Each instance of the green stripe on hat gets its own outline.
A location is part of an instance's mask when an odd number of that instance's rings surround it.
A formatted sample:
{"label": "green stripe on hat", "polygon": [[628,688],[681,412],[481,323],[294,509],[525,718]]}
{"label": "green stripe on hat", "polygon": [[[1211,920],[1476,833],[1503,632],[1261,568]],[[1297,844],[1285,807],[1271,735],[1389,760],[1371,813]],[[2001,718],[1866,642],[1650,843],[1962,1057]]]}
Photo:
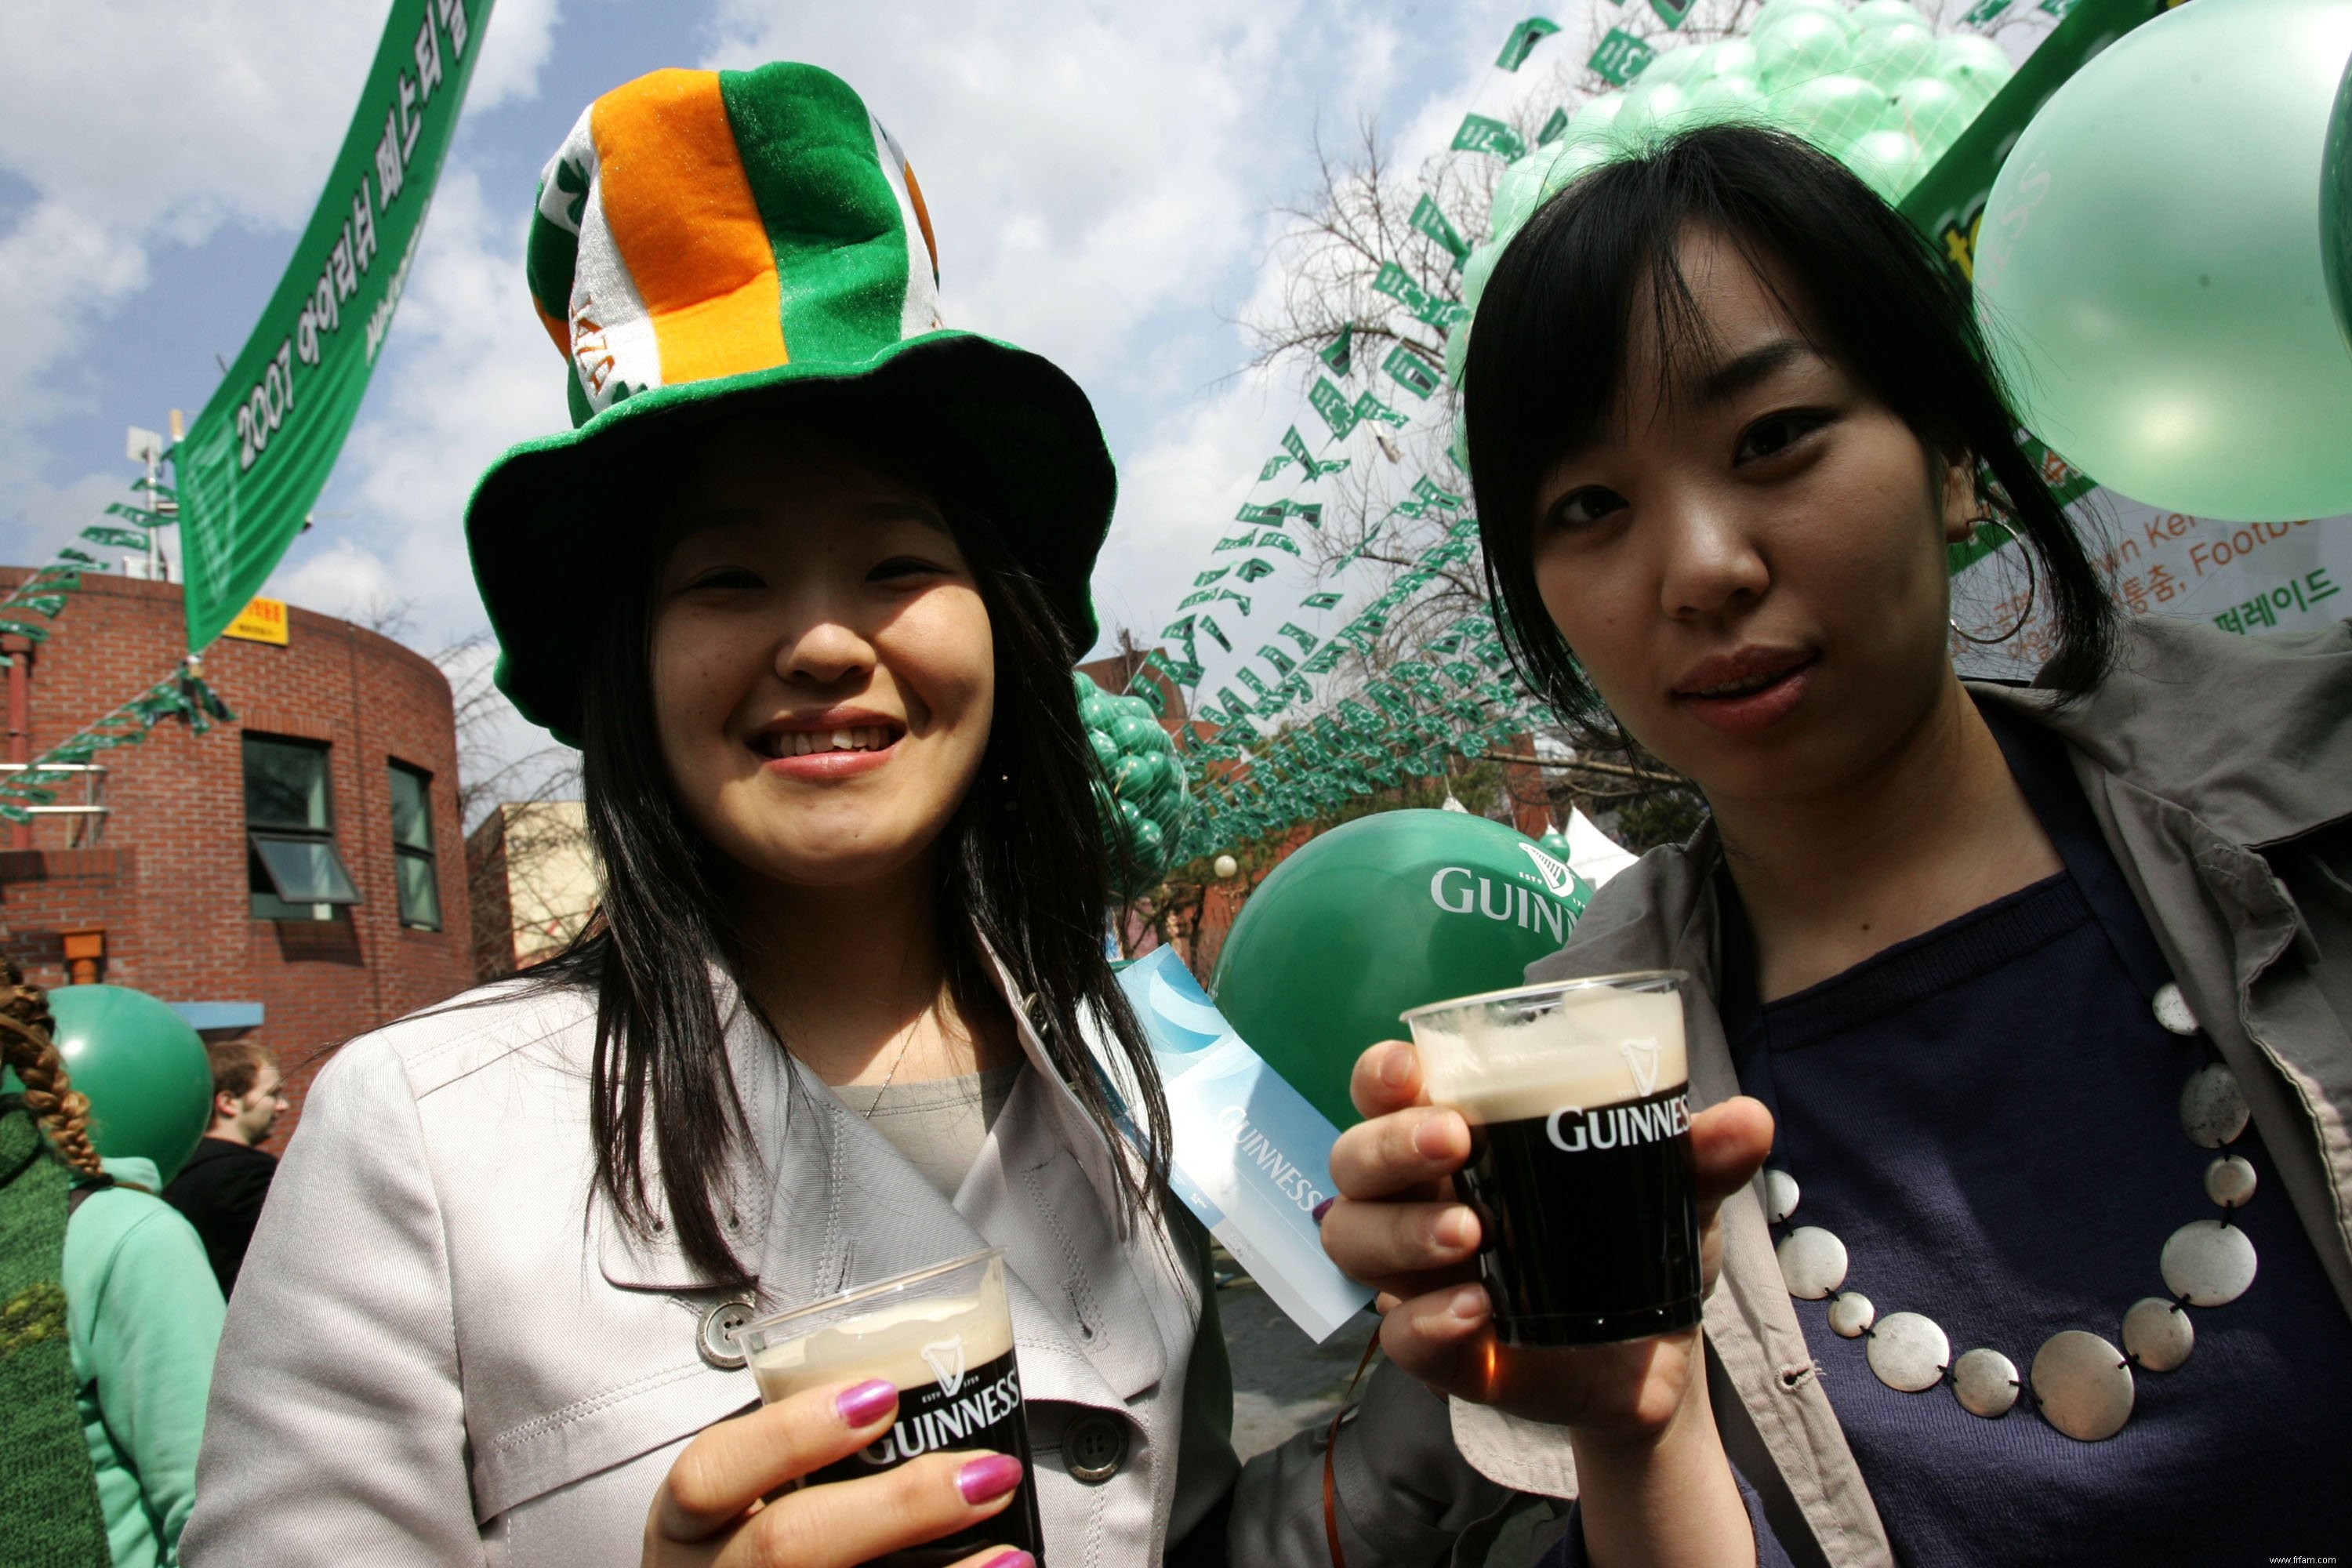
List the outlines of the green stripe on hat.
{"label": "green stripe on hat", "polygon": [[538,211],[536,200],[526,247],[526,278],[530,295],[546,319],[563,323],[570,316],[570,296],[576,266],[579,239],[577,233],[555,224]]}
{"label": "green stripe on hat", "polygon": [[755,202],[771,236],[779,274],[784,344],[791,360],[864,362],[900,339],[908,279],[908,244],[897,195],[881,167],[871,117],[856,92],[829,72],[804,64],[780,61],[748,72],[719,72],[721,96]]}

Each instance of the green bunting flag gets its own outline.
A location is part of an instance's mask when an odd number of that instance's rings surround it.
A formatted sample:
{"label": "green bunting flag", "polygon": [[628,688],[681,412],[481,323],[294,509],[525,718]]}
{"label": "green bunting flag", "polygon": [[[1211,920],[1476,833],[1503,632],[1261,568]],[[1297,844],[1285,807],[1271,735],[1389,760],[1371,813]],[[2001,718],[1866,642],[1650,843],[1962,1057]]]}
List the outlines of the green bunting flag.
{"label": "green bunting flag", "polygon": [[1508,162],[1516,160],[1526,152],[1525,144],[1506,123],[1487,117],[1471,114],[1465,116],[1451,144],[1454,150],[1495,153]]}
{"label": "green bunting flag", "polygon": [[1426,474],[1417,479],[1413,488],[1414,495],[1427,502],[1457,510],[1467,505],[1466,499],[1439,487]]}
{"label": "green bunting flag", "polygon": [[1255,657],[1261,658],[1275,668],[1277,672],[1286,677],[1291,675],[1297,668],[1297,661],[1286,651],[1277,645],[1270,643],[1260,647]]}
{"label": "green bunting flag", "polygon": [[1351,321],[1344,326],[1337,337],[1319,353],[1319,358],[1338,375],[1344,378],[1350,374],[1352,337],[1354,327]]}
{"label": "green bunting flag", "polygon": [[1434,241],[1453,257],[1454,268],[1459,270],[1471,253],[1472,247],[1461,236],[1431,195],[1423,193],[1409,219],[1412,227]]}
{"label": "green bunting flag", "polygon": [[1302,607],[1316,610],[1324,610],[1337,607],[1343,597],[1339,592],[1324,591],[1307,595],[1300,602]]}
{"label": "green bunting flag", "polygon": [[1254,583],[1271,574],[1275,569],[1270,563],[1259,557],[1253,557],[1242,563],[1235,571],[1236,579],[1244,583]]}
{"label": "green bunting flag", "polygon": [[1543,16],[1532,16],[1516,25],[1496,60],[1496,68],[1515,73],[1525,62],[1535,47],[1544,38],[1559,31],[1558,24]]}
{"label": "green bunting flag", "polygon": [[1570,115],[1564,107],[1555,109],[1539,131],[1537,142],[1538,147],[1548,146],[1566,132],[1570,122]]}
{"label": "green bunting flag", "polygon": [[1403,343],[1397,343],[1383,361],[1383,368],[1391,377],[1419,398],[1425,400],[1436,391],[1441,384],[1441,373]]}
{"label": "green bunting flag", "polygon": [[[1302,503],[1294,501],[1288,504],[1291,515],[1304,521],[1310,527],[1319,531],[1322,525],[1322,513],[1323,508],[1321,503]],[[1344,463],[1337,466],[1344,468]]]}
{"label": "green bunting flag", "polygon": [[392,0],[383,33],[320,201],[257,327],[175,454],[189,647],[203,648],[242,612],[302,530],[358,413],[402,292],[491,11],[493,0]]}
{"label": "green bunting flag", "polygon": [[1668,29],[1679,29],[1696,0],[1650,0],[1653,10]]}
{"label": "green bunting flag", "polygon": [[1286,508],[1284,502],[1277,501],[1271,503],[1244,503],[1236,512],[1236,520],[1254,526],[1268,524],[1279,526],[1286,515]]}
{"label": "green bunting flag", "polygon": [[1308,396],[1309,404],[1332,429],[1334,438],[1342,438],[1352,431],[1360,419],[1343,393],[1327,379],[1318,377]]}
{"label": "green bunting flag", "polygon": [[1430,297],[1414,281],[1403,267],[1393,261],[1383,261],[1371,285],[1374,290],[1396,300],[1416,312],[1427,306]]}
{"label": "green bunting flag", "polygon": [[1231,640],[1213,617],[1203,614],[1199,619],[1200,629],[1213,639],[1226,652],[1230,654],[1233,647]]}
{"label": "green bunting flag", "polygon": [[1261,531],[1257,544],[1262,548],[1275,549],[1297,556],[1302,555],[1300,546],[1287,535],[1273,530]]}
{"label": "green bunting flag", "polygon": [[1291,460],[1287,455],[1277,455],[1267,459],[1262,467],[1258,477],[1259,482],[1265,482],[1274,479]]}
{"label": "green bunting flag", "polygon": [[1383,403],[1368,391],[1359,396],[1351,411],[1357,421],[1371,420],[1399,427],[1405,427],[1410,422],[1406,416]]}
{"label": "green bunting flag", "polygon": [[1639,75],[1655,56],[1655,50],[1641,39],[1619,28],[1612,28],[1605,36],[1587,63],[1590,68],[1613,86],[1622,88]]}
{"label": "green bunting flag", "polygon": [[1309,653],[1317,647],[1318,640],[1314,635],[1291,623],[1286,622],[1278,626],[1276,635],[1290,638],[1297,647],[1302,654]]}
{"label": "green bunting flag", "polygon": [[1255,543],[1255,535],[1254,531],[1245,531],[1241,534],[1222,539],[1213,547],[1213,553],[1250,547]]}
{"label": "green bunting flag", "polygon": [[1226,575],[1233,569],[1228,566],[1202,572],[1197,574],[1193,581],[1195,587],[1206,587]]}
{"label": "green bunting flag", "polygon": [[126,529],[98,525],[82,529],[79,537],[96,544],[139,550],[145,549],[149,542],[147,536]]}
{"label": "green bunting flag", "polygon": [[[128,505],[124,503],[108,503],[104,510],[107,514],[125,519],[143,527],[150,529],[170,523],[175,520],[157,512]],[[139,545],[143,548],[145,542],[142,537]]]}

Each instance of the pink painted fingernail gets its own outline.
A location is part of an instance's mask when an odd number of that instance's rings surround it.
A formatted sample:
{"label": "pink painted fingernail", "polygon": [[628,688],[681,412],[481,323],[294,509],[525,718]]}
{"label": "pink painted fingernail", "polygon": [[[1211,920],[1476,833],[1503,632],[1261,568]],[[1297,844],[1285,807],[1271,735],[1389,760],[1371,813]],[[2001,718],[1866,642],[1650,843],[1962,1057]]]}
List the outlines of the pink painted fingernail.
{"label": "pink painted fingernail", "polygon": [[849,1427],[861,1428],[879,1420],[891,1409],[897,1400],[898,1390],[889,1381],[875,1379],[855,1384],[836,1396],[836,1411]]}
{"label": "pink painted fingernail", "polygon": [[1337,1201],[1335,1197],[1327,1197],[1314,1206],[1310,1212],[1312,1220],[1319,1226],[1328,1213]]}
{"label": "pink painted fingernail", "polygon": [[1005,1455],[992,1455],[968,1462],[958,1471],[957,1485],[968,1504],[976,1505],[991,1501],[1010,1492],[1019,1485],[1024,1476],[1024,1467],[1018,1458]]}
{"label": "pink painted fingernail", "polygon": [[1034,1556],[1025,1551],[1016,1549],[1005,1552],[989,1560],[982,1568],[1036,1568],[1036,1561]]}

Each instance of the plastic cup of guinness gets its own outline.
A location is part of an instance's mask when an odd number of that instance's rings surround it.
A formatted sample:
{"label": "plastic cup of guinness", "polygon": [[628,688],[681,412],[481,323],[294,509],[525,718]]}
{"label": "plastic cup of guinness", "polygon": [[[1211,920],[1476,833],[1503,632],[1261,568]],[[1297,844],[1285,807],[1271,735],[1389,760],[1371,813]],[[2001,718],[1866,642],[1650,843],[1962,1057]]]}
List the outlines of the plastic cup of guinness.
{"label": "plastic cup of guinness", "polygon": [[1457,1109],[1472,1129],[1473,1155],[1454,1182],[1482,1220],[1479,1264],[1501,1342],[1524,1347],[1570,1347],[1633,1340],[1688,1328],[1701,1319],[1701,1259],[1689,1119],[1680,971],[1656,971],[1548,984],[1445,1001],[1406,1013],[1431,1101]]}
{"label": "plastic cup of guinness", "polygon": [[1001,1248],[905,1274],[750,1323],[738,1332],[764,1403],[774,1403],[814,1386],[873,1379],[889,1380],[900,1392],[894,1426],[867,1448],[803,1478],[803,1485],[875,1475],[932,1451],[994,1450],[1021,1459],[1025,1475],[1010,1506],[971,1530],[874,1560],[869,1568],[944,1568],[990,1546],[1024,1549],[1043,1563],[1045,1556]]}

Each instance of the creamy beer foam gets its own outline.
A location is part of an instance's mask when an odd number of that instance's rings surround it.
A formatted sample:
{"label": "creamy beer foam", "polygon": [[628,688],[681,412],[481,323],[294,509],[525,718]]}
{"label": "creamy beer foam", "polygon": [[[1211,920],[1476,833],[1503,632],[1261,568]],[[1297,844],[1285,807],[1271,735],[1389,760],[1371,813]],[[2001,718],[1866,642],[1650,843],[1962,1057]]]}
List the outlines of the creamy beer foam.
{"label": "creamy beer foam", "polygon": [[764,1400],[774,1403],[809,1387],[838,1382],[884,1378],[904,1391],[940,1382],[944,1367],[959,1364],[974,1372],[1013,1352],[1011,1319],[1000,1293],[896,1302],[829,1326],[803,1339],[764,1346],[750,1361]]}
{"label": "creamy beer foam", "polygon": [[1648,993],[1593,985],[1562,992],[1556,1005],[1537,1012],[1525,1003],[1479,1004],[1415,1016],[1412,1029],[1431,1100],[1456,1108],[1473,1123],[1486,1124],[1547,1117],[1561,1108],[1593,1109],[1643,1099],[1685,1084],[1687,1075],[1681,997],[1670,989]]}

